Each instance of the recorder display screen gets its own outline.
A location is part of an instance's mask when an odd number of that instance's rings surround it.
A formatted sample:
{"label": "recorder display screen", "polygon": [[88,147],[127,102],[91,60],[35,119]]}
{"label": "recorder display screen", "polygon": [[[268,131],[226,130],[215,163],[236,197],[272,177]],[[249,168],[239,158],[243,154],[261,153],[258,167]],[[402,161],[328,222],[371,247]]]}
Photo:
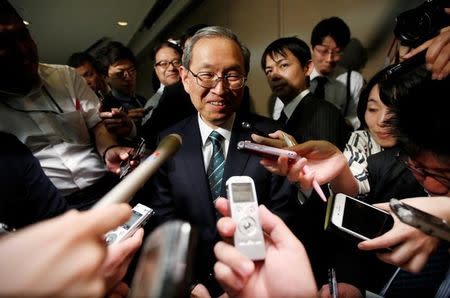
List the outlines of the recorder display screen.
{"label": "recorder display screen", "polygon": [[351,199],[347,198],[345,202],[345,210],[342,223],[342,226],[357,233],[370,239],[374,238],[388,231],[393,225],[393,220],[391,215],[380,211]]}
{"label": "recorder display screen", "polygon": [[234,183],[231,185],[233,198],[234,202],[253,202],[254,200],[252,193],[252,187],[250,183]]}
{"label": "recorder display screen", "polygon": [[142,214],[134,210],[132,210],[132,215],[131,217],[122,227],[127,230],[142,216]]}

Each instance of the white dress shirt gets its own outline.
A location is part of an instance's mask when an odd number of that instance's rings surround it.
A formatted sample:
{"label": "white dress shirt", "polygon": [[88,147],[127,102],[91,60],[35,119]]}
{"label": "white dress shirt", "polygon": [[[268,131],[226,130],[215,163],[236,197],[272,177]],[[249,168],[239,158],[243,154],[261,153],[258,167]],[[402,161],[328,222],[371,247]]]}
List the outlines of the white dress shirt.
{"label": "white dress shirt", "polygon": [[212,128],[205,123],[198,113],[198,120],[202,142],[202,149],[205,168],[205,172],[207,171],[212,154],[213,148],[211,141],[208,138],[212,131],[215,130],[219,133],[224,137],[224,142],[222,143],[222,147],[225,161],[227,156],[227,155],[231,137],[231,133],[235,117],[235,113],[225,122],[223,126],[215,129]]}
{"label": "white dress shirt", "polygon": [[104,164],[96,149],[95,141],[91,136],[92,128],[98,124],[101,120],[98,114],[99,101],[96,95],[76,72],[67,66],[57,65],[39,64],[41,83],[26,95],[10,94],[0,90],[1,101],[0,106],[0,130],[13,134],[30,149],[40,162],[45,173],[64,196],[68,195],[93,184],[105,175],[106,169]]}

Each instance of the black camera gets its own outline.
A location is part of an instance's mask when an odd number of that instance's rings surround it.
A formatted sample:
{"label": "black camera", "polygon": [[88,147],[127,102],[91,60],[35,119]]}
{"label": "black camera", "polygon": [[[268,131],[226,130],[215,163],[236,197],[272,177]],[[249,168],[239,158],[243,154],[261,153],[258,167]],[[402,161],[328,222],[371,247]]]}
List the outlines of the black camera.
{"label": "black camera", "polygon": [[450,15],[446,14],[445,9],[446,7],[450,7],[450,0],[428,0],[416,8],[404,12],[397,16],[394,31],[395,36],[399,39],[401,44],[407,46],[416,47],[434,36],[438,35],[440,29],[446,26],[450,25]]}

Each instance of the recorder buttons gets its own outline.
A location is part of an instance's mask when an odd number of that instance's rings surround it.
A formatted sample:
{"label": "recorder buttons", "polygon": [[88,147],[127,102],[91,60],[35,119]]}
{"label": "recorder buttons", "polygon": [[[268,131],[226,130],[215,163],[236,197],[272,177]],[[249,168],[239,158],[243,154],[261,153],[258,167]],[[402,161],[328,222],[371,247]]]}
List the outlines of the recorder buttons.
{"label": "recorder buttons", "polygon": [[250,235],[254,233],[256,229],[256,222],[254,218],[249,216],[242,218],[239,223],[238,226],[239,231],[245,235]]}

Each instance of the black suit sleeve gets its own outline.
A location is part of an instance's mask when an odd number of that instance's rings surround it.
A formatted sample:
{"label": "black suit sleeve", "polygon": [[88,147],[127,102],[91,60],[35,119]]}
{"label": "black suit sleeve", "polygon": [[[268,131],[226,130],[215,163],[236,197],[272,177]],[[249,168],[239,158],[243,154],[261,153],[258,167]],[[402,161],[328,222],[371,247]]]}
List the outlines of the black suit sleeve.
{"label": "black suit sleeve", "polygon": [[65,200],[56,188],[44,173],[39,162],[25,146],[14,136],[6,134],[1,134],[3,142],[0,152],[0,163],[1,167],[0,178],[0,182],[3,194],[0,203],[0,221],[16,228],[20,228],[33,223],[59,215],[67,210],[67,205]]}

